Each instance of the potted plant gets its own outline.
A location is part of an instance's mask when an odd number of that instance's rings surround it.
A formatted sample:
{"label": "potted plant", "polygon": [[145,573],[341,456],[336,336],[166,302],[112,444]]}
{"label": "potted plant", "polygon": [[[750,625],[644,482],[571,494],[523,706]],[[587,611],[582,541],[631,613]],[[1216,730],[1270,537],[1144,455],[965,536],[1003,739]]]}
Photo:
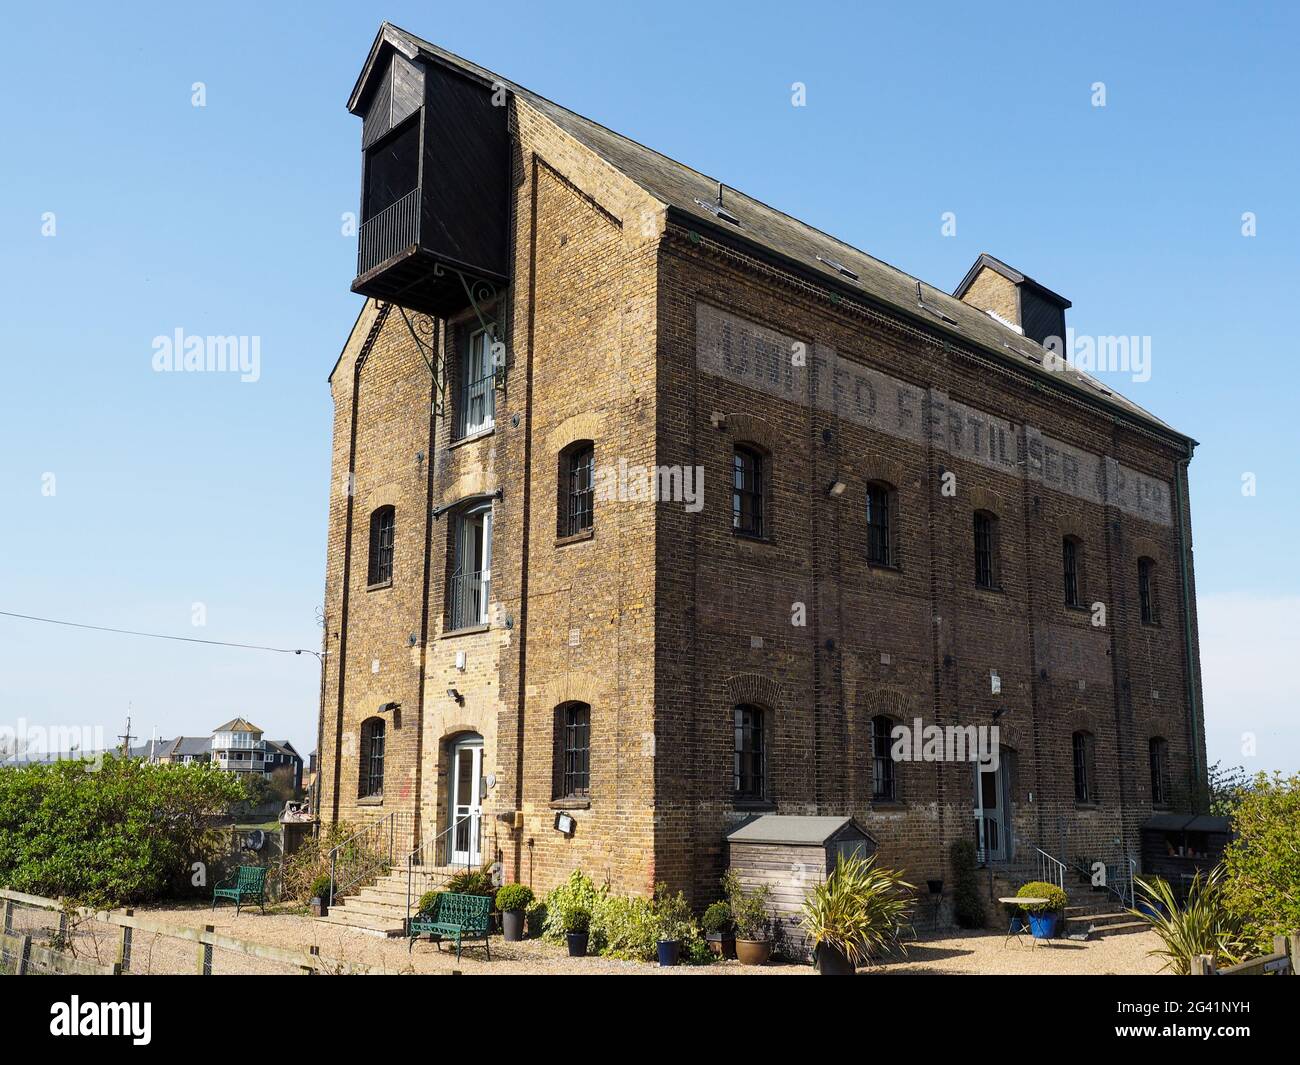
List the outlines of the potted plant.
{"label": "potted plant", "polygon": [[735,874],[729,870],[722,882],[734,923],[736,956],[742,964],[761,965],[766,963],[772,952],[771,929],[771,917],[768,909],[769,887],[765,885],[750,891],[744,890]]}
{"label": "potted plant", "polygon": [[321,874],[312,881],[310,892],[310,905],[313,915],[317,917],[327,916],[329,907],[331,880],[328,874]]}
{"label": "potted plant", "polygon": [[537,937],[543,935],[547,916],[547,907],[545,902],[541,900],[535,900],[526,909],[526,920],[527,934],[532,937]]}
{"label": "potted plant", "polygon": [[529,887],[516,883],[503,885],[496,893],[496,906],[502,917],[504,939],[508,942],[522,942],[525,912],[533,899],[533,892]]}
{"label": "potted plant", "polygon": [[909,917],[911,907],[910,886],[897,871],[875,867],[875,858],[840,857],[833,872],[805,898],[802,909],[802,924],[812,945],[814,966],[821,975],[852,975],[858,965],[868,961],[873,954],[899,946],[899,936]]}
{"label": "potted plant", "polygon": [[1068,901],[1066,893],[1054,883],[1040,882],[1028,882],[1017,891],[1017,898],[1036,898],[1046,900],[1039,903],[1021,904],[1028,916],[1031,934],[1037,939],[1050,939],[1056,936],[1061,918]]}
{"label": "potted plant", "polygon": [[565,911],[562,922],[567,942],[569,957],[582,957],[586,956],[589,941],[590,911],[581,907],[574,907]]}
{"label": "potted plant", "polygon": [[672,967],[679,963],[682,941],[694,938],[695,928],[688,903],[683,893],[679,891],[676,895],[668,895],[666,885],[661,884],[657,886],[654,904],[654,915],[657,928],[657,952],[660,966]]}
{"label": "potted plant", "polygon": [[720,899],[707,907],[701,919],[701,923],[709,949],[717,956],[723,958],[734,958],[736,954],[736,945],[732,913],[726,901]]}

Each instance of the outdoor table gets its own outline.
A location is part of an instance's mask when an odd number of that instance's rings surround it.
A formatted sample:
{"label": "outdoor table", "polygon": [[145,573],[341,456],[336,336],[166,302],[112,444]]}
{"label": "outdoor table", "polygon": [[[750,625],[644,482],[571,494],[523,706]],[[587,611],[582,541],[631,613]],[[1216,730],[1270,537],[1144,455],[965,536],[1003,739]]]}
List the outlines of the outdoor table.
{"label": "outdoor table", "polygon": [[[1038,897],[1003,897],[996,900],[1000,903],[1021,908],[1032,905],[1040,905],[1048,903],[1049,899]],[[1003,947],[1005,948],[1007,942],[1014,934],[1017,938],[1029,931],[1027,914],[1021,917],[1021,925],[1019,929],[1014,928],[1016,919],[1014,914],[1010,920],[1007,933],[1004,939]]]}

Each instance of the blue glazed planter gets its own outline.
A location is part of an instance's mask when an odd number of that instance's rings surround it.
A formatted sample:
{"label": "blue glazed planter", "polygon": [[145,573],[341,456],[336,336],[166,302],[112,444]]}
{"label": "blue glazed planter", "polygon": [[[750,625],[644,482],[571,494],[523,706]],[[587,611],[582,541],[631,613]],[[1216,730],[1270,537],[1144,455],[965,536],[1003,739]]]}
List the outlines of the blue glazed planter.
{"label": "blue glazed planter", "polygon": [[680,941],[660,941],[657,945],[659,966],[672,967],[678,964],[680,952]]}
{"label": "blue glazed planter", "polygon": [[1031,934],[1035,939],[1050,939],[1056,936],[1059,920],[1059,914],[1055,913],[1028,914]]}

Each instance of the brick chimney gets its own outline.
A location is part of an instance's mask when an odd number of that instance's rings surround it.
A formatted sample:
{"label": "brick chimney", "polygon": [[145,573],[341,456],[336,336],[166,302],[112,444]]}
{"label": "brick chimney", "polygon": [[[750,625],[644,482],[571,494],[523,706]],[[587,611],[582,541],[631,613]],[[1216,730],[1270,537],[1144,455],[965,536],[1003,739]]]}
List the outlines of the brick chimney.
{"label": "brick chimney", "polygon": [[1072,305],[1068,300],[992,256],[982,253],[953,292],[955,297],[987,313],[1041,345],[1050,337],[1059,338],[1063,343],[1065,336],[1065,310]]}

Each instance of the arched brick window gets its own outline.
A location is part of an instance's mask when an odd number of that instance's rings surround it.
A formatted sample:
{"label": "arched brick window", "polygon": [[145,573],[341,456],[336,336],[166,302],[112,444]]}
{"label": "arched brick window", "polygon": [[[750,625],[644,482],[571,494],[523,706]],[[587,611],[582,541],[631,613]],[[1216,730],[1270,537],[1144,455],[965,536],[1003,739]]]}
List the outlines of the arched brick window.
{"label": "arched brick window", "polygon": [[1082,545],[1080,540],[1073,536],[1065,536],[1062,542],[1063,590],[1065,606],[1078,607],[1082,606],[1081,578],[1082,556]]}
{"label": "arched brick window", "polygon": [[1159,608],[1156,583],[1156,562],[1148,556],[1138,559],[1138,590],[1141,622],[1146,625],[1155,625],[1159,623]]}
{"label": "arched brick window", "polygon": [[998,518],[990,512],[981,510],[975,512],[973,519],[975,582],[978,587],[989,589],[999,588],[998,529]]}
{"label": "arched brick window", "polygon": [[1097,802],[1094,762],[1094,737],[1090,732],[1083,730],[1073,732],[1072,741],[1073,770],[1075,799],[1077,803],[1086,804]]}
{"label": "arched brick window", "polygon": [[587,703],[569,702],[556,707],[555,730],[554,781],[553,792],[555,799],[588,798],[590,793],[591,708]]}
{"label": "arched brick window", "polygon": [[1163,806],[1169,804],[1169,752],[1167,740],[1162,737],[1152,737],[1149,741],[1151,796],[1152,805]]}
{"label": "arched brick window", "polygon": [[735,799],[744,802],[762,802],[768,798],[767,763],[767,713],[763,708],[752,704],[737,704],[734,708],[734,769],[733,778]]}
{"label": "arched brick window", "polygon": [[752,446],[736,445],[733,455],[733,529],[738,534],[759,538],[765,535],[765,466],[763,454]]}
{"label": "arched brick window", "polygon": [[897,566],[899,561],[896,532],[897,526],[897,491],[892,485],[881,481],[868,482],[866,494],[867,542],[868,562],[873,565],[888,566]]}
{"label": "arched brick window", "polygon": [[893,741],[892,734],[895,722],[887,715],[878,715],[872,718],[872,801],[883,802],[893,802],[899,799],[899,783],[896,764],[891,753]]}
{"label": "arched brick window", "polygon": [[594,524],[594,444],[590,441],[576,441],[560,452],[559,461],[557,520],[557,535],[561,537],[575,536],[591,530]]}

